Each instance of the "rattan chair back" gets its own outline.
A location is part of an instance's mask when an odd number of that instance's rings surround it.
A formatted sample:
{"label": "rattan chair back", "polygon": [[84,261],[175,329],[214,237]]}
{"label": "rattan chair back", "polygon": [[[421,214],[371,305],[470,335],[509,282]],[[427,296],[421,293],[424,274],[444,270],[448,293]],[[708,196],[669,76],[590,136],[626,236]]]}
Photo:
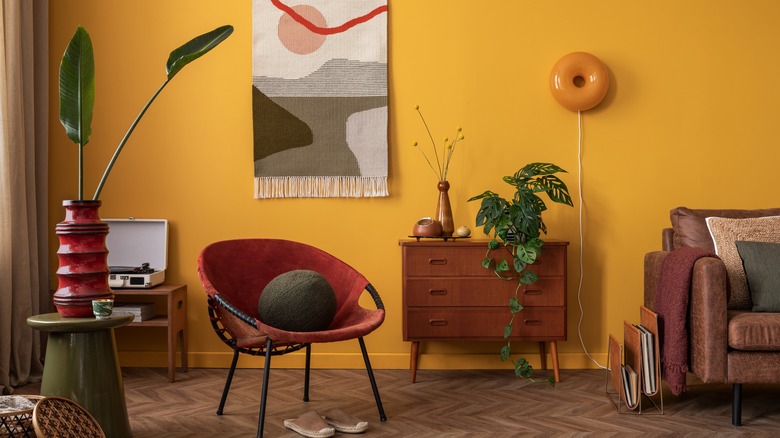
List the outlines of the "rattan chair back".
{"label": "rattan chair back", "polygon": [[62,397],[51,396],[44,398],[37,403],[33,412],[33,427],[38,438],[105,438],[106,436],[98,422],[88,411],[72,400]]}

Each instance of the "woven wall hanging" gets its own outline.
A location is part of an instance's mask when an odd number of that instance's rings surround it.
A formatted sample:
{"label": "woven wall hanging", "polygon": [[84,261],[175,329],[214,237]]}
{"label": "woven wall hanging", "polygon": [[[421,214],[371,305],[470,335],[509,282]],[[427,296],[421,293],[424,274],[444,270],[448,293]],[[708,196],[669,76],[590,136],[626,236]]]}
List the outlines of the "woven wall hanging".
{"label": "woven wall hanging", "polygon": [[253,110],[255,198],[307,197],[369,197],[388,196],[387,183],[387,4],[386,0],[295,0],[253,0]]}

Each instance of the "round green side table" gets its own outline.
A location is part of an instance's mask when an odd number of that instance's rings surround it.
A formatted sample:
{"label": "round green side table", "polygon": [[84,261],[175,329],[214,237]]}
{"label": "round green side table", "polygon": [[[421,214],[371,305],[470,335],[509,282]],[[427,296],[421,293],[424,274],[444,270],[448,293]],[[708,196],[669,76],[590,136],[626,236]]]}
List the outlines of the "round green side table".
{"label": "round green side table", "polygon": [[131,437],[122,379],[113,329],[129,324],[134,319],[134,315],[116,315],[106,319],[84,318],[63,318],[57,312],[28,317],[27,322],[31,327],[42,331],[49,332],[41,388],[41,396],[61,396],[71,399],[86,409],[99,423],[108,437]]}

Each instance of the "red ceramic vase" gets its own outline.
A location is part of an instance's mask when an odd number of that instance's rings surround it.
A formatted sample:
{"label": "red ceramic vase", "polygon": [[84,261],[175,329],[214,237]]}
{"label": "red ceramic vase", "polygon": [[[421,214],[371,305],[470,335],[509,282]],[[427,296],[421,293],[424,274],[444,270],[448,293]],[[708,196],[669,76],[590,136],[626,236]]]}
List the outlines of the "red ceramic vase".
{"label": "red ceramic vase", "polygon": [[65,209],[65,219],[55,226],[60,245],[57,251],[59,266],[56,272],[58,280],[58,288],[53,297],[53,302],[59,314],[64,317],[92,317],[92,299],[113,299],[113,294],[108,284],[109,267],[107,261],[108,252],[105,241],[109,231],[108,224],[100,220],[98,213],[102,201],[92,200],[68,200],[62,202]]}

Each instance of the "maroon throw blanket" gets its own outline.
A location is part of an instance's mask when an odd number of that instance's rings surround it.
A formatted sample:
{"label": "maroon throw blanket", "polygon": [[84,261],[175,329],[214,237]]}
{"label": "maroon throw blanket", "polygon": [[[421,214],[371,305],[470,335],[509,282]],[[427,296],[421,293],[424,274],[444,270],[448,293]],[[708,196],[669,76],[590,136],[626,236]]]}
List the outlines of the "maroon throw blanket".
{"label": "maroon throw blanket", "polygon": [[656,293],[655,310],[661,322],[662,330],[661,337],[662,345],[661,360],[664,377],[673,395],[678,396],[686,390],[686,373],[688,369],[688,341],[687,314],[692,278],[692,273],[695,262],[701,257],[717,257],[714,253],[697,248],[684,247],[671,251],[664,259]]}

